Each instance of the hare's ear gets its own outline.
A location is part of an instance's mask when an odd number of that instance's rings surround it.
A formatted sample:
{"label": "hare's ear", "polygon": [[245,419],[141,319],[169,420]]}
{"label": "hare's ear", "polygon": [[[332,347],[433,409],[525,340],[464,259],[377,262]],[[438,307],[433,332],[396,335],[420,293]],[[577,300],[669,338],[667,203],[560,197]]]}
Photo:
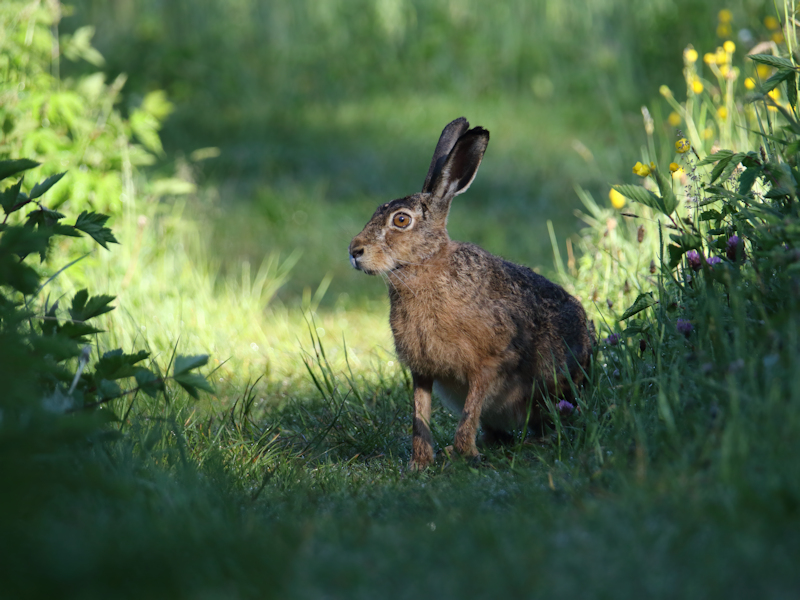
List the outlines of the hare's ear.
{"label": "hare's ear", "polygon": [[423,194],[432,192],[432,187],[436,180],[450,152],[453,148],[458,140],[469,128],[469,123],[464,117],[460,117],[447,125],[443,130],[434,152],[432,160],[422,190]]}
{"label": "hare's ear", "polygon": [[448,155],[438,175],[431,184],[431,192],[435,204],[442,204],[440,208],[446,212],[453,197],[466,191],[472,183],[481,162],[489,141],[489,132],[481,127],[477,127],[470,130],[459,138]]}

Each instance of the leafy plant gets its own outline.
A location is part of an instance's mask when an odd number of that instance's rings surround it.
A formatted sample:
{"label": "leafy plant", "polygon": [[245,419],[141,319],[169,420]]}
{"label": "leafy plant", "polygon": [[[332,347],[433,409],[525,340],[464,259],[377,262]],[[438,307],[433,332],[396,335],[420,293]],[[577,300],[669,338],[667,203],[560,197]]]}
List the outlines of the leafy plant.
{"label": "leafy plant", "polygon": [[[174,357],[171,377],[163,374],[155,363],[143,367],[150,354],[145,351],[128,354],[119,349],[105,353],[88,369],[91,354],[90,337],[100,332],[92,320],[112,310],[113,295],[90,296],[85,288],[73,295],[66,313],[60,309],[61,298],[50,304],[48,297],[41,305],[37,299],[50,282],[73,263],[68,264],[42,283],[42,275],[28,258],[37,256],[42,264],[46,259],[57,236],[78,237],[88,235],[104,248],[118,242],[106,224],[108,215],[84,211],[70,224],[63,214],[43,205],[41,197],[63,177],[63,172],[36,183],[27,194],[22,191],[24,176],[0,192],[0,201],[4,214],[0,230],[0,376],[8,384],[1,405],[18,416],[42,409],[58,414],[104,408],[106,417],[117,419],[106,405],[114,400],[141,392],[152,397],[162,394],[168,402],[165,384],[170,378],[196,399],[200,390],[213,391],[205,378],[195,371],[209,360],[206,355]],[[0,181],[14,177],[38,165],[34,160],[0,160]],[[22,215],[19,225],[7,222],[16,214]],[[135,381],[135,386],[122,388],[129,381]]]}

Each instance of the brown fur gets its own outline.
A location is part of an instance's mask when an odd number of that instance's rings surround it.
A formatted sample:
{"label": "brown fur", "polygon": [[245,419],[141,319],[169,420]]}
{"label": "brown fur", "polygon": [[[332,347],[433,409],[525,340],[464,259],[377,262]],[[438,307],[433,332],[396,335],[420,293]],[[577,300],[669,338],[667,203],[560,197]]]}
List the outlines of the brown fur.
{"label": "brown fur", "polygon": [[[431,391],[435,385],[443,400],[462,413],[453,445],[461,455],[477,456],[476,435],[481,424],[487,440],[506,440],[509,430],[528,424],[533,426],[541,420],[541,402],[546,394],[569,398],[572,389],[569,380],[580,385],[591,354],[592,341],[582,305],[562,288],[525,267],[505,261],[472,244],[451,241],[445,228],[451,200],[470,186],[488,144],[489,132],[479,127],[469,130],[464,118],[449,123],[438,142],[422,192],[380,206],[365,227],[349,244],[352,265],[369,274],[383,274],[388,280],[391,305],[390,321],[399,358],[412,372],[414,387],[414,410],[412,466],[422,468],[433,460],[430,420]],[[400,227],[394,221],[400,213]],[[406,216],[411,223],[403,226]]]}

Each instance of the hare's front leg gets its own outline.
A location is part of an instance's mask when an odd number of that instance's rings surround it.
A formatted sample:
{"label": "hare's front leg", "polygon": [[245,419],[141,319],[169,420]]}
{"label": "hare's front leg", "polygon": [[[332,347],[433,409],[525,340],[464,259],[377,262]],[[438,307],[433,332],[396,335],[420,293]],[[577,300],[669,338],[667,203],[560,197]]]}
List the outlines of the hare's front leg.
{"label": "hare's front leg", "polygon": [[483,371],[469,378],[469,389],[456,432],[454,445],[457,452],[463,456],[475,458],[480,456],[476,445],[477,433],[480,421],[480,416],[487,392],[493,379],[493,374]]}
{"label": "hare's front leg", "polygon": [[431,406],[431,396],[433,379],[412,373],[414,392],[414,407],[412,453],[411,468],[415,470],[424,468],[433,462],[433,456],[432,437],[430,428]]}

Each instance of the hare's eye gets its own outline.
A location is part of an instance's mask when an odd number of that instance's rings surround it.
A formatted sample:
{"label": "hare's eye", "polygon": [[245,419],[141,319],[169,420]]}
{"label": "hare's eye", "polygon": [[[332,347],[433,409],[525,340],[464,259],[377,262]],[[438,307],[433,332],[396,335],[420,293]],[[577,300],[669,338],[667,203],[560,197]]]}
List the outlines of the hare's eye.
{"label": "hare's eye", "polygon": [[411,217],[404,213],[397,213],[392,220],[393,225],[400,228],[405,228],[409,226],[411,222]]}

